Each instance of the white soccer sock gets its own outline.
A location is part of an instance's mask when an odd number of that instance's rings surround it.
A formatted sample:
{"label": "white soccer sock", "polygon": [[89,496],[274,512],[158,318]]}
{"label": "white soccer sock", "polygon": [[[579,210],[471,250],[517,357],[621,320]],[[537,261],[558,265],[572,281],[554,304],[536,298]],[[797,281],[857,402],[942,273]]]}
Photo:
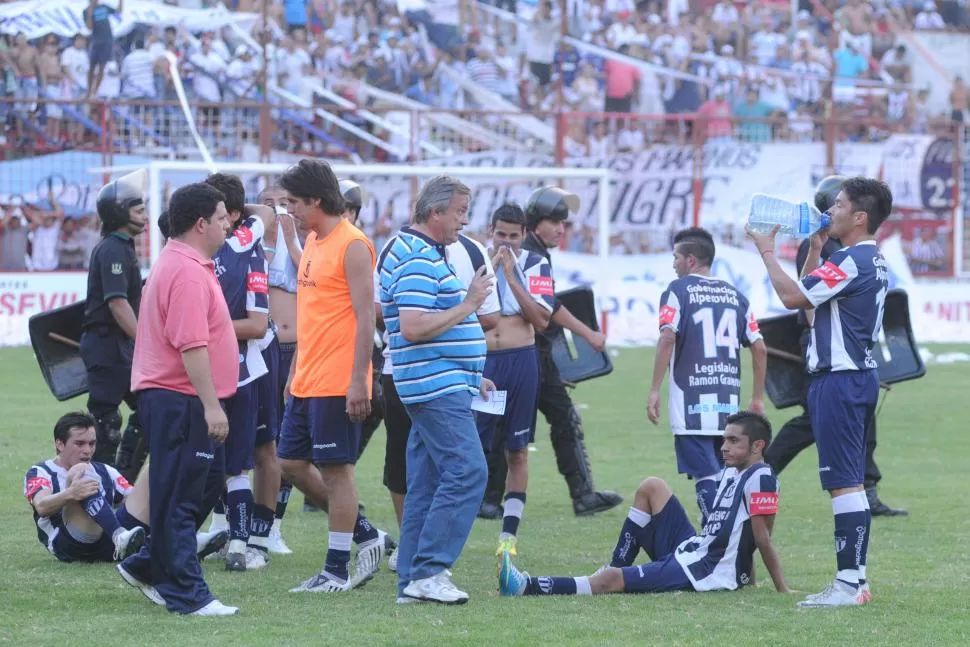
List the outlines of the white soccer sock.
{"label": "white soccer sock", "polygon": [[574,578],[576,585],[576,595],[592,595],[591,587],[588,575],[583,577],[578,577]]}
{"label": "white soccer sock", "polygon": [[504,511],[503,516],[507,517],[509,516],[521,519],[523,515],[524,507],[525,503],[519,499],[515,498],[509,498],[504,501]]}
{"label": "white soccer sock", "polygon": [[328,549],[350,552],[353,544],[353,532],[340,532],[330,531],[328,539]]}
{"label": "white soccer sock", "polygon": [[226,514],[220,514],[212,512],[210,524],[207,532],[211,533],[219,531],[228,530],[229,528],[228,522]]}
{"label": "white soccer sock", "polygon": [[251,490],[249,474],[240,475],[229,477],[226,481],[226,488],[227,492],[243,490]]}
{"label": "white soccer sock", "polygon": [[652,518],[650,514],[632,506],[628,510],[628,518],[639,527],[644,528],[649,523]]}

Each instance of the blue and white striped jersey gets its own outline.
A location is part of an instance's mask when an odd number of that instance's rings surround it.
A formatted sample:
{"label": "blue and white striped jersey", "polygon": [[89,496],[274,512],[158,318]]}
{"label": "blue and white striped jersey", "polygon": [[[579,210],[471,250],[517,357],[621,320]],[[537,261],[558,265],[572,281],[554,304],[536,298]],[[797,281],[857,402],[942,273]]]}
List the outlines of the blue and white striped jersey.
{"label": "blue and white striped jersey", "polygon": [[[35,496],[42,490],[49,490],[55,495],[67,489],[68,470],[56,463],[52,458],[35,464],[27,471],[24,480],[24,496],[31,505]],[[134,488],[115,468],[93,460],[90,465],[100,480],[100,491],[107,503],[113,507],[118,506]],[[34,509],[33,515],[39,541],[48,548],[55,535],[55,531],[63,527],[63,519],[60,512],[48,517],[40,517]]]}
{"label": "blue and white striped jersey", "polygon": [[816,309],[807,356],[809,373],[870,370],[878,368],[871,351],[882,327],[885,300],[888,289],[888,267],[874,240],[867,240],[850,247],[843,248],[832,254],[827,261],[801,280],[799,288]]}
{"label": "blue and white striped jersey", "polygon": [[[257,217],[247,217],[228,238],[214,258],[215,271],[228,306],[231,318],[235,320],[245,319],[248,312],[268,313],[268,288],[266,260],[261,243],[264,231],[263,221]],[[260,350],[261,340],[239,340],[239,377],[238,386],[243,386],[260,377],[268,372]]]}
{"label": "blue and white striped jersey", "polygon": [[484,334],[475,312],[434,339],[424,342],[408,342],[401,333],[399,313],[403,311],[442,312],[460,304],[465,299],[466,287],[446,260],[444,246],[412,230],[402,230],[394,239],[380,265],[381,306],[390,346],[393,379],[402,403],[414,404],[461,391],[477,393],[485,363],[486,347]]}
{"label": "blue and white striped jersey", "polygon": [[[551,313],[553,309],[555,298],[554,284],[550,262],[541,255],[525,249],[520,249],[516,258],[515,276],[512,280],[517,281],[536,302]],[[496,290],[501,306],[501,316],[521,315],[521,308],[509,284],[509,280],[502,267],[497,267],[496,272]]]}
{"label": "blue and white striped jersey", "polygon": [[[481,243],[460,233],[459,240],[445,247],[445,257],[449,265],[462,283],[467,288],[481,267],[486,267],[486,276],[493,277],[494,273],[487,251]],[[379,255],[374,274],[374,293],[377,306],[381,306],[381,285],[380,280],[383,263],[397,236],[387,240]],[[497,292],[493,289],[476,313],[479,317],[497,312],[501,308]],[[392,374],[392,363],[387,329],[383,333],[383,346],[382,355],[384,360],[381,374]],[[410,229],[405,227],[400,231],[407,233]]]}
{"label": "blue and white striped jersey", "polygon": [[739,350],[761,339],[757,319],[747,299],[726,281],[717,278],[692,274],[674,280],[662,295],[659,316],[660,330],[671,329],[676,335],[675,348],[670,360],[669,411],[672,431],[676,435],[701,435],[722,436],[728,416],[740,410],[741,366]]}
{"label": "blue and white striped jersey", "polygon": [[777,513],[780,489],[776,476],[768,465],[758,462],[740,473],[736,468],[726,468],[722,472],[714,505],[700,534],[681,543],[674,552],[674,556],[697,591],[734,590],[750,583],[754,552],[756,547],[751,526],[751,517],[761,515],[773,515]]}

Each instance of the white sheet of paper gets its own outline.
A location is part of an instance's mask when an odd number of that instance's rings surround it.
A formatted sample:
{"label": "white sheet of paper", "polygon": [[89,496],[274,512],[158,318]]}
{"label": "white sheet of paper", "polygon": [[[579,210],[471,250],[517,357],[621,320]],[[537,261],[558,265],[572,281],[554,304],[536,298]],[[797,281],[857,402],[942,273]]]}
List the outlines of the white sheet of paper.
{"label": "white sheet of paper", "polygon": [[471,406],[472,410],[494,415],[504,415],[506,404],[507,391],[493,391],[488,393],[489,400],[484,400],[480,394],[473,397]]}

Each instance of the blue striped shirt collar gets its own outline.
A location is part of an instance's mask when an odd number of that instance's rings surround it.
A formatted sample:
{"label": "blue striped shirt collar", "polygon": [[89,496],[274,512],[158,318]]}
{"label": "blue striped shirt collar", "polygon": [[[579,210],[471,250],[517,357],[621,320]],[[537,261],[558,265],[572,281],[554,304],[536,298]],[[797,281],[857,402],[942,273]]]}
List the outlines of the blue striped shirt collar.
{"label": "blue striped shirt collar", "polygon": [[414,229],[409,226],[405,226],[399,231],[418,238],[422,240],[430,246],[437,250],[445,258],[445,251],[446,247],[443,243],[436,241],[428,236]]}

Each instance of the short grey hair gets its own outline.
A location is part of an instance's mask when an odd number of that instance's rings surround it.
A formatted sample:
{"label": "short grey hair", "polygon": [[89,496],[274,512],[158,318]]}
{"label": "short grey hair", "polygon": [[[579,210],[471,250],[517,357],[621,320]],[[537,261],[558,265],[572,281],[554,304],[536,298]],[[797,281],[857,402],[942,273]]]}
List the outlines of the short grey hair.
{"label": "short grey hair", "polygon": [[440,175],[432,178],[425,183],[420,190],[416,199],[413,222],[417,224],[421,224],[429,220],[433,211],[446,211],[455,195],[471,195],[471,189],[454,176],[446,175]]}

